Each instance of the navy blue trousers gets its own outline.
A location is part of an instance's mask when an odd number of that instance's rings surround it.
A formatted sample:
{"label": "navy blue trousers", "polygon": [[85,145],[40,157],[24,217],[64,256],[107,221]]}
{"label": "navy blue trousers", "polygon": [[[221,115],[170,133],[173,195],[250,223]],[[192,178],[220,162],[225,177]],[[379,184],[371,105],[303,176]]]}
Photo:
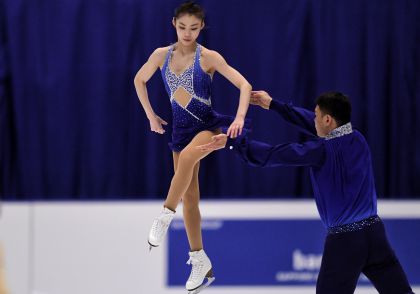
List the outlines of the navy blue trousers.
{"label": "navy blue trousers", "polygon": [[320,271],[318,278],[316,294],[350,294],[354,293],[360,273],[364,273],[372,283],[380,294],[406,294],[413,293],[405,274],[398,260],[387,239],[383,223],[379,222],[357,231],[334,234],[328,234],[325,241],[324,250]]}

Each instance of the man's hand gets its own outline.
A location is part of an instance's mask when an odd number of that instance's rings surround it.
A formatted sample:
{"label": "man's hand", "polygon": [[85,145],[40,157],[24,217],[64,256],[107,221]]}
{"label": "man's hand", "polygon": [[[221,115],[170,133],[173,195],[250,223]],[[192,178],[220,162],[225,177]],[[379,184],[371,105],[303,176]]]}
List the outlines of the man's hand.
{"label": "man's hand", "polygon": [[195,147],[198,149],[204,152],[213,151],[224,148],[227,142],[228,136],[225,134],[220,134],[218,135],[212,136],[211,141],[210,143],[205,144]]}
{"label": "man's hand", "polygon": [[250,104],[257,105],[265,109],[269,109],[272,99],[267,92],[263,91],[252,91],[251,93]]}

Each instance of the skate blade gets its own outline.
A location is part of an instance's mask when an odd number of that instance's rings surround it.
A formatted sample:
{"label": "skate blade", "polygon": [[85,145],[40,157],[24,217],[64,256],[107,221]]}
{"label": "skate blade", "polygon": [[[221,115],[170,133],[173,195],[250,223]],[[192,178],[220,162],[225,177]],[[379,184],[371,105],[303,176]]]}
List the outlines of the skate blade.
{"label": "skate blade", "polygon": [[152,245],[148,240],[149,248],[149,253],[150,253],[152,249],[157,247],[159,246]]}
{"label": "skate blade", "polygon": [[197,294],[199,293],[210,285],[215,279],[215,277],[208,277],[207,280],[208,281],[204,284],[203,284],[197,288],[193,290],[189,290],[188,293],[189,294]]}

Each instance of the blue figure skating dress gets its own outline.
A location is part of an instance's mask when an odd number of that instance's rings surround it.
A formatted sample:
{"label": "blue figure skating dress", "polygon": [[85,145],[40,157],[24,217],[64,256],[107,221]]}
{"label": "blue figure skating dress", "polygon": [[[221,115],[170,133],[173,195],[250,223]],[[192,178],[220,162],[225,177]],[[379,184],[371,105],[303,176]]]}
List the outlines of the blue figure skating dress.
{"label": "blue figure skating dress", "polygon": [[[200,64],[201,46],[197,44],[193,62],[191,66],[179,75],[172,72],[169,65],[171,62],[172,54],[174,46],[172,45],[168,51],[165,61],[161,71],[166,90],[169,96],[172,107],[173,121],[172,142],[168,144],[173,151],[179,152],[188,145],[197,133],[206,130],[214,131],[220,128],[224,130],[234,121],[234,117],[220,114],[214,111],[211,104],[211,90],[212,78],[210,74],[204,72]],[[175,99],[174,94],[180,86],[187,91],[191,96],[190,100],[184,107]],[[246,132],[249,127],[250,122],[246,119],[243,132]]]}

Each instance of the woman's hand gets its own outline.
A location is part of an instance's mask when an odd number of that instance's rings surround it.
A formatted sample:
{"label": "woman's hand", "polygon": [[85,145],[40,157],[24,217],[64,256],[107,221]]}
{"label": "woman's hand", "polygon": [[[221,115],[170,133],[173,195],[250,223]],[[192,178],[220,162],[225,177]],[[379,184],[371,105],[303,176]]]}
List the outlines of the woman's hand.
{"label": "woman's hand", "polygon": [[150,126],[151,131],[154,132],[161,134],[164,134],[165,132],[165,131],[162,126],[163,125],[167,125],[168,123],[158,116],[156,115],[154,115],[149,118]]}
{"label": "woman's hand", "polygon": [[242,130],[244,125],[244,118],[240,117],[236,117],[228,129],[226,135],[231,138],[236,138],[237,136],[242,134]]}

